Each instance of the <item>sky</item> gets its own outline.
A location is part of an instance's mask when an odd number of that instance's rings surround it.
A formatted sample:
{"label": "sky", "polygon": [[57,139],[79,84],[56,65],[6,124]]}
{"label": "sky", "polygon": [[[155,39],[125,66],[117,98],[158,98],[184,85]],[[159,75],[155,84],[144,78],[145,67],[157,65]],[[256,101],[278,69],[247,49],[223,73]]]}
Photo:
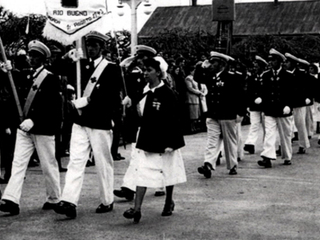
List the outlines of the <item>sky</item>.
{"label": "sky", "polygon": [[[111,12],[104,20],[103,28],[105,33],[106,32],[112,29],[119,30],[131,30],[131,10],[129,5],[125,3],[123,9],[124,15],[120,17],[118,14],[119,9],[118,7],[118,0],[106,0],[108,5],[108,11]],[[10,6],[17,9],[17,11],[26,11],[26,9],[30,9],[30,11],[37,13],[41,13],[45,14],[44,0],[0,0],[0,5],[8,4]],[[151,9],[154,10],[159,6],[180,6],[191,5],[192,0],[148,0],[151,4]],[[137,9],[137,26],[138,32],[151,15],[146,15],[144,12],[145,8],[142,2]],[[198,0],[197,3],[199,5],[208,5],[212,3],[212,0]],[[260,1],[262,2],[271,1],[275,0],[235,0],[235,2],[256,2]],[[286,1],[284,0],[278,0],[281,1]]]}

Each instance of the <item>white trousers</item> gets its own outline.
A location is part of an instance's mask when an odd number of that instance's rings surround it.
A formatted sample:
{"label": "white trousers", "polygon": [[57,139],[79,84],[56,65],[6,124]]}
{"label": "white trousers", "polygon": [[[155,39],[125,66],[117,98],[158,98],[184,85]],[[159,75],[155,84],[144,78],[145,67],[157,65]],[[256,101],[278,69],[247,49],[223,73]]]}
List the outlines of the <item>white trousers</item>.
{"label": "white trousers", "polygon": [[236,126],[237,142],[237,158],[240,158],[242,160],[244,155],[243,144],[242,135],[242,131],[241,122],[237,123],[236,122]]}
{"label": "white trousers", "polygon": [[60,177],[58,165],[57,161],[55,157],[55,141],[54,136],[39,135],[31,134],[22,131],[18,129],[17,131],[16,144],[14,154],[14,159],[13,159],[11,176],[2,198],[5,199],[10,200],[18,204],[19,204],[20,200],[25,176],[29,161],[35,149],[36,149],[38,154],[42,171],[45,179],[46,193],[46,202],[53,203],[59,202],[61,190],[60,189]]}
{"label": "white trousers", "polygon": [[286,160],[291,160],[292,156],[292,152],[291,137],[293,120],[293,116],[287,117],[281,117],[277,118],[268,116],[265,116],[265,133],[266,131],[263,147],[263,151],[260,155],[271,159],[276,159],[276,152],[277,130],[278,130],[280,141],[282,158]]}
{"label": "white trousers", "polygon": [[237,142],[238,138],[237,137],[237,125],[235,120],[218,120],[207,118],[206,122],[207,128],[207,143],[205,153],[205,158],[204,162],[210,163],[215,170],[216,166],[216,162],[222,147],[222,141],[224,146],[224,151],[227,167],[227,169],[231,169],[238,164],[237,159],[237,147],[238,149]]}
{"label": "white trousers", "polygon": [[95,165],[98,178],[98,184],[100,192],[100,200],[102,204],[107,205],[112,204],[114,199],[113,194],[114,175],[113,168],[113,160],[110,149],[112,142],[112,130],[102,130],[89,128],[74,124],[72,130],[70,146],[70,158],[65,179],[65,184],[61,200],[69,202],[78,205],[78,203],[83,182],[86,165],[91,149],[95,160]]}
{"label": "white trousers", "polygon": [[263,112],[254,111],[250,111],[250,125],[249,132],[247,138],[245,142],[246,145],[256,145],[259,135],[259,132],[261,128],[263,129],[263,133],[265,136],[264,123],[264,119]]}
{"label": "white trousers", "polygon": [[299,147],[308,148],[310,147],[310,143],[308,138],[307,123],[307,107],[298,107],[300,108],[295,108],[293,109],[293,113],[295,125],[297,129],[299,138]]}
{"label": "white trousers", "polygon": [[313,110],[314,108],[312,104],[311,106],[307,106],[306,109],[306,123],[308,136],[313,136],[314,132],[314,127]]}

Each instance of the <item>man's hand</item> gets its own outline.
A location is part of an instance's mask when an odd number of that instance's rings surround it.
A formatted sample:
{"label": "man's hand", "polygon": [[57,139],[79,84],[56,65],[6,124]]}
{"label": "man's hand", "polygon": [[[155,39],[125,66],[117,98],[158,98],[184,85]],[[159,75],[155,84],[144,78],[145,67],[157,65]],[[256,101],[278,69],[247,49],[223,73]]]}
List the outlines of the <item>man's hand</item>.
{"label": "man's hand", "polygon": [[169,147],[165,149],[165,153],[169,153],[173,152],[173,149]]}
{"label": "man's hand", "polygon": [[82,58],[83,58],[83,52],[82,48],[77,48],[79,49],[72,49],[64,56],[71,59],[72,59],[73,62],[77,62],[78,61]]}
{"label": "man's hand", "polygon": [[258,98],[256,98],[254,102],[256,103],[254,104],[261,104],[262,100],[259,96]]}
{"label": "man's hand", "polygon": [[1,65],[1,70],[6,73],[9,71],[11,71],[13,69],[12,66],[11,62],[12,61],[8,60],[7,61],[1,64],[0,67]]}
{"label": "man's hand", "polygon": [[132,103],[131,99],[127,96],[122,100],[122,105],[126,106],[127,107],[131,107]]}
{"label": "man's hand", "polygon": [[27,132],[31,130],[31,129],[34,125],[33,121],[31,119],[27,119],[23,121],[20,125],[21,126],[19,126],[22,131]]}
{"label": "man's hand", "polygon": [[73,100],[72,101],[73,105],[74,103],[75,108],[79,109],[84,107],[88,105],[89,102],[87,97],[83,97]]}
{"label": "man's hand", "polygon": [[286,106],[285,106],[283,110],[283,114],[287,115],[288,114],[289,114],[291,110],[290,107]]}
{"label": "man's hand", "polygon": [[311,100],[308,98],[306,98],[305,102],[307,105],[311,103]]}

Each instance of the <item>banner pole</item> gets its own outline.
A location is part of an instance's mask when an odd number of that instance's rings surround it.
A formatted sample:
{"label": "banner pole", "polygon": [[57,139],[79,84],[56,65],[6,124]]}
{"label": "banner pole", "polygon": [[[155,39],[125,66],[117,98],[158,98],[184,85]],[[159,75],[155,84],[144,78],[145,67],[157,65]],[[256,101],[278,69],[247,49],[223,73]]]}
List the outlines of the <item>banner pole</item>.
{"label": "banner pole", "polygon": [[[20,103],[16,88],[13,79],[12,74],[10,70],[8,70],[7,73],[9,79],[13,94],[14,98],[17,108],[19,116],[20,122],[22,122],[24,117],[23,116],[23,112]],[[7,61],[7,57],[6,57],[4,48],[3,43],[1,37],[0,38],[0,49],[3,61],[6,63]]]}
{"label": "banner pole", "polygon": [[[77,98],[80,98],[81,96],[81,69],[80,58],[76,63],[76,72],[77,80],[76,84],[77,86],[76,85],[77,92],[76,90],[77,94]],[[80,39],[76,41],[76,50],[77,50],[82,47],[81,38]]]}

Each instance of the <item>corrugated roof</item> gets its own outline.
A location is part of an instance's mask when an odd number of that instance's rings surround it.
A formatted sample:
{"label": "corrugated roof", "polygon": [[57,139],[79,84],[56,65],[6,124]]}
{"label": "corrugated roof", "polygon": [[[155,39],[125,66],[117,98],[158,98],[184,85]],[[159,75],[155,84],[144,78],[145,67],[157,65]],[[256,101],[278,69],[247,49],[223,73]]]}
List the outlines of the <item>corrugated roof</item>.
{"label": "corrugated roof", "polygon": [[[235,7],[236,11],[236,19],[234,22],[233,30],[234,36],[260,35],[271,34],[293,35],[302,34],[319,34],[320,30],[320,1],[302,1],[282,2],[280,1],[277,5],[273,2],[236,3]],[[197,6],[158,7],[143,27],[139,33],[139,37],[143,38],[148,37],[154,37],[165,31],[177,28],[194,32],[202,31],[216,34],[217,22],[212,21],[212,5],[202,5]]]}

